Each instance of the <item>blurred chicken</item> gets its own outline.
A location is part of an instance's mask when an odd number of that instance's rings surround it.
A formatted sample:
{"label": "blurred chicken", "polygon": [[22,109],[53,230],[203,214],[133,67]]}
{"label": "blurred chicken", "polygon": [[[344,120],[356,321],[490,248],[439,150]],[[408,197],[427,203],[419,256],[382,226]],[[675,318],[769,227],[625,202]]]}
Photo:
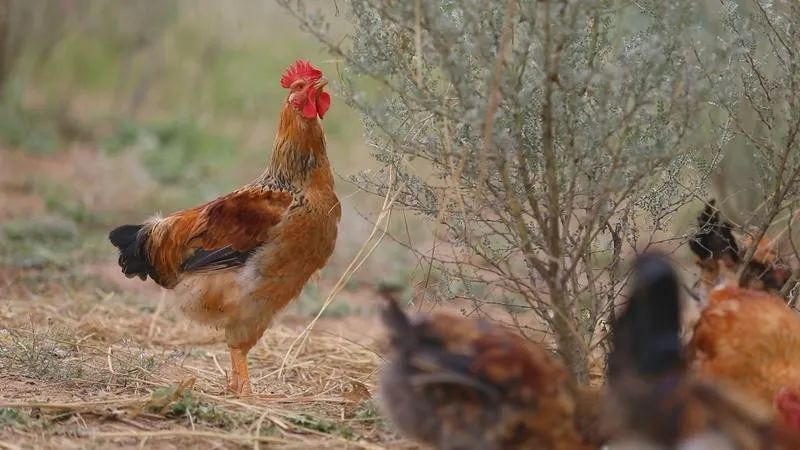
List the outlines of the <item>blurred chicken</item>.
{"label": "blurred chicken", "polygon": [[[733,234],[731,223],[722,219],[713,199],[708,203],[697,219],[698,231],[689,242],[690,249],[698,258],[697,264],[701,269],[701,276],[698,284],[701,292],[705,295],[716,286],[724,282],[731,282],[742,265],[743,253],[747,251],[752,244],[750,236],[745,237],[742,249]],[[778,254],[768,239],[762,239],[757,245],[752,258],[745,268],[738,287],[767,291],[778,293],[791,276],[791,268]]]}
{"label": "blurred chicken", "polygon": [[126,276],[152,280],[165,288],[174,289],[184,312],[197,321],[224,328],[231,356],[232,372],[229,387],[233,392],[248,394],[251,390],[247,364],[247,353],[262,335],[274,315],[298,295],[311,275],[324,266],[334,248],[341,211],[339,202],[334,192],[334,181],[326,150],[325,139],[320,121],[330,106],[330,95],[322,90],[326,84],[321,71],[305,61],[299,60],[287,69],[279,81],[289,92],[282,110],[270,164],[256,180],[233,192],[200,206],[149,220],[143,224],[122,226],[110,232],[110,241],[120,250],[119,265]]}
{"label": "blurred chicken", "polygon": [[780,389],[800,384],[800,316],[786,305],[783,299],[764,292],[729,286],[723,286],[710,292],[708,303],[695,326],[694,334],[689,345],[690,356],[698,373],[720,380],[734,383],[751,394],[766,402],[772,402]]}
{"label": "blurred chicken", "polygon": [[781,288],[788,278],[788,270],[775,264],[774,253],[764,242],[755,251],[754,266],[746,268],[742,283],[736,277],[742,259],[733,257],[729,249],[736,246],[728,224],[720,220],[718,212],[710,211],[711,205],[701,215],[701,222],[706,218],[706,229],[692,248],[700,259],[704,283],[716,282],[707,295],[704,307],[694,327],[693,335],[689,345],[689,355],[698,374],[713,382],[729,384],[767,405],[774,403],[787,424],[800,424],[800,404],[797,400],[800,386],[800,316],[785,303],[784,299],[771,293]]}
{"label": "blurred chicken", "polygon": [[609,359],[608,394],[603,418],[604,432],[610,436],[610,449],[696,449],[719,450],[750,449],[800,449],[800,436],[775,419],[770,409],[733,389],[699,379],[688,372],[679,334],[680,314],[679,281],[667,257],[659,254],[645,254],[636,261],[633,286],[626,309],[614,324],[613,349]]}
{"label": "blurred chicken", "polygon": [[600,392],[576,387],[564,366],[545,349],[504,328],[481,321],[441,314],[410,319],[391,298],[384,312],[384,321],[389,330],[392,354],[380,377],[380,397],[382,409],[402,433],[413,439],[440,449],[483,450],[518,449],[541,449],[576,450],[598,448],[595,434]]}

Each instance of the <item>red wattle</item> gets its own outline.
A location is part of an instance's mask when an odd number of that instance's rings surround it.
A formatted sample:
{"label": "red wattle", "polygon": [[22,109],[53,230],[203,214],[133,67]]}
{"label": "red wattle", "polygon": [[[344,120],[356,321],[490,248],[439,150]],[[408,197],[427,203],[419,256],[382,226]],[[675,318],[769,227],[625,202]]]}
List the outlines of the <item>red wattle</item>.
{"label": "red wattle", "polygon": [[320,119],[322,119],[326,113],[330,106],[331,100],[330,95],[326,92],[322,92],[317,99],[316,105],[316,109]]}
{"label": "red wattle", "polygon": [[315,105],[312,101],[307,101],[304,105],[302,112],[304,117],[308,119],[312,119],[316,117],[317,115],[317,111]]}

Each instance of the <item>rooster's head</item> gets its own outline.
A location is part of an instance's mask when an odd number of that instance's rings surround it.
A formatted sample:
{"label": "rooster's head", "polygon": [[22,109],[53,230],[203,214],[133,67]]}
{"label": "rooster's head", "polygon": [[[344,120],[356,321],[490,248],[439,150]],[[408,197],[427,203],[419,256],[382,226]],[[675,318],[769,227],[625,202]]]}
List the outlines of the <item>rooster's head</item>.
{"label": "rooster's head", "polygon": [[320,70],[304,60],[298,60],[287,68],[280,80],[282,87],[290,90],[287,101],[297,112],[307,119],[323,118],[330,106],[331,99],[329,94],[323,90],[327,82]]}

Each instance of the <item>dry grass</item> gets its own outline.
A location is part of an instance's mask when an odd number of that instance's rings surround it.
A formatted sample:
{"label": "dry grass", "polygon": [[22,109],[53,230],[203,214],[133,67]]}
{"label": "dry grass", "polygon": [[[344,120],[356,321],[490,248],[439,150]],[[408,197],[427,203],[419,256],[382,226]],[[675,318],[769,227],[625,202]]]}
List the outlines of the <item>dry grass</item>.
{"label": "dry grass", "polygon": [[[187,447],[238,448],[416,448],[399,438],[379,414],[372,396],[380,355],[381,328],[376,321],[372,288],[361,283],[335,282],[356,253],[364,234],[356,234],[359,243],[341,242],[331,265],[276,322],[250,354],[250,365],[255,395],[238,399],[225,392],[229,362],[222,331],[194,325],[171,307],[171,299],[151,283],[124,279],[116,265],[114,252],[104,235],[128,202],[98,200],[109,185],[126,192],[150,192],[136,180],[120,175],[113,183],[100,175],[132,173],[124,155],[93,165],[83,163],[98,158],[98,152],[87,148],[39,158],[1,148],[5,171],[0,168],[0,448],[180,448]],[[56,207],[85,197],[93,220],[65,219],[53,222],[50,216],[64,217],[42,201],[39,179],[74,188],[69,191],[57,190]],[[334,286],[341,293],[309,333],[307,327]],[[89,173],[78,173],[70,167],[83,167]]]}
{"label": "dry grass", "polygon": [[71,293],[71,298],[18,294],[26,291],[14,282],[8,283],[0,294],[3,301],[0,313],[4,325],[0,339],[0,448],[96,448],[145,446],[159,448],[176,448],[188,445],[220,448],[410,448],[398,439],[377,412],[372,396],[375,370],[381,359],[374,342],[360,343],[320,328],[311,334],[302,348],[278,376],[284,354],[303,328],[302,321],[291,327],[292,316],[268,331],[251,356],[255,395],[239,399],[225,394],[227,353],[220,333],[195,327],[169,309],[156,318],[152,340],[147,337],[153,315],[147,297],[132,297],[96,289]]}
{"label": "dry grass", "polygon": [[[125,211],[132,204],[150,205],[142,199],[130,200],[118,192],[133,192],[145,198],[158,190],[141,184],[125,155],[102,159],[96,149],[75,149],[43,157],[2,149],[3,164],[0,168],[0,448],[181,448],[186,447],[241,448],[417,448],[399,437],[380,415],[371,396],[381,358],[383,332],[375,315],[376,281],[408,283],[414,269],[401,254],[390,251],[386,240],[377,248],[387,228],[392,195],[370,210],[375,215],[364,221],[349,205],[336,251],[320,280],[311,283],[252,351],[249,361],[255,396],[236,399],[225,392],[229,362],[222,331],[194,325],[171,307],[171,298],[153,284],[123,278],[115,262],[115,253],[106,240],[107,229],[130,217],[142,217],[146,213]],[[419,298],[416,306],[424,312],[438,307],[471,315],[476,309],[466,302],[443,305]],[[500,320],[509,312],[489,307]],[[78,204],[77,215],[63,205]],[[324,302],[328,306],[323,315],[315,317]],[[41,179],[56,187],[41,188]],[[41,197],[45,191],[51,196],[49,203]]]}
{"label": "dry grass", "polygon": [[[61,153],[44,158],[2,150],[6,171],[0,170],[0,448],[178,448],[189,447],[238,448],[417,448],[397,435],[379,414],[374,401],[375,373],[380,364],[383,333],[375,314],[376,282],[408,283],[413,270],[399,254],[387,252],[387,240],[378,246],[387,229],[393,194],[387,194],[368,222],[349,208],[337,250],[319,281],[312,281],[298,300],[292,303],[251,352],[250,365],[255,395],[239,399],[226,394],[228,355],[222,331],[195,325],[172,308],[171,296],[152,284],[123,278],[115,262],[115,253],[104,237],[111,225],[121,223],[112,201],[98,209],[107,181],[101,173],[124,173],[131,161],[122,156],[84,167],[83,162],[98,154],[90,149]],[[57,207],[83,196],[92,220],[66,217],[43,202],[35,180],[47,179],[75,189],[56,198]],[[421,312],[439,308],[472,316],[478,307],[466,301],[443,304],[418,296],[416,306]],[[502,322],[510,313],[499,306],[482,305],[479,312]],[[117,191],[143,190],[137,181],[121,176],[115,180]],[[539,326],[530,315],[514,318],[534,330]],[[536,340],[548,341],[542,333],[531,333]],[[64,169],[81,165],[87,173]],[[81,182],[86,179],[102,180],[96,184]]]}
{"label": "dry grass", "polygon": [[[191,109],[199,111],[194,119],[214,117],[195,138],[215,144],[218,137],[230,137],[238,143],[235,158],[216,148],[199,162],[192,159],[180,168],[194,172],[200,167],[212,167],[203,183],[161,184],[137,146],[118,152],[104,151],[106,137],[116,137],[118,124],[98,118],[117,117],[109,105],[116,92],[68,87],[63,98],[70,98],[70,113],[88,125],[100,141],[75,143],[46,155],[29,153],[23,148],[0,148],[0,430],[0,448],[24,448],[218,448],[413,448],[393,432],[379,415],[371,395],[381,357],[377,347],[382,334],[374,313],[372,283],[376,278],[406,281],[409,269],[401,256],[382,247],[349,283],[345,277],[335,286],[373,225],[354,210],[358,206],[368,215],[381,205],[342,180],[337,183],[345,211],[336,250],[320,281],[312,283],[267,333],[251,353],[250,366],[255,396],[236,399],[225,392],[228,358],[222,331],[197,326],[170,308],[171,300],[151,284],[122,278],[105,235],[112,226],[144,218],[161,208],[165,212],[196,204],[257,175],[276,127],[270,120],[285,93],[265,77],[266,92],[259,88],[258,113],[248,107],[242,118],[211,107],[192,94]],[[236,49],[246,39],[254,39],[259,58],[235,57],[254,65],[236,69],[237,81],[251,69],[261,83],[265,73],[280,73],[296,51],[313,59],[319,52],[305,49],[299,30],[267,5],[262,17],[246,7],[243,21],[211,14],[209,23],[235,24],[235,28],[209,40],[214,48],[230,35]],[[340,103],[336,114],[325,119],[334,166],[345,176],[374,164],[367,160],[356,115]],[[137,134],[154,124],[174,125],[184,106],[159,105],[154,94],[135,122]],[[290,31],[297,48],[284,53],[261,52],[265,32],[285,40]],[[30,80],[27,106],[48,105],[49,97]],[[218,80],[227,80],[230,63],[218,73],[208,71],[205,94],[213,93]],[[341,291],[324,315],[313,319],[328,294]],[[180,163],[181,151],[159,148],[173,157]],[[167,82],[159,88],[170,94],[173,87]],[[24,123],[24,132],[34,132],[33,124]],[[315,319],[312,332],[306,327]]]}

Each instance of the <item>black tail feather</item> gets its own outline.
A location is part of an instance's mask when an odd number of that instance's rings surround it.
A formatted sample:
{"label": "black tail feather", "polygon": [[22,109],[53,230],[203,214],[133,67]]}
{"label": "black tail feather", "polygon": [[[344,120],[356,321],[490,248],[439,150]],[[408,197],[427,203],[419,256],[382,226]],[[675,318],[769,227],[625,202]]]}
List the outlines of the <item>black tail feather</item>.
{"label": "black tail feather", "polygon": [[640,375],[656,375],[684,367],[684,360],[680,335],[680,290],[678,277],[668,257],[658,253],[648,253],[639,257],[635,263],[633,285],[627,306],[614,325],[613,343],[614,347],[609,360],[609,379],[612,380],[618,372],[631,370]]}
{"label": "black tail feather", "polygon": [[137,276],[142,280],[146,280],[148,275],[153,279],[154,272],[153,267],[147,259],[144,249],[148,234],[145,230],[144,225],[123,225],[111,231],[109,235],[109,239],[114,246],[118,248],[120,253],[118,263],[121,268],[123,273],[129,278]]}
{"label": "black tail feather", "polygon": [[232,267],[238,267],[244,265],[249,258],[254,254],[257,248],[246,252],[235,251],[230,245],[222,248],[211,250],[199,249],[195,250],[191,257],[187,258],[182,264],[181,269],[186,272],[197,271],[207,271],[220,270]]}
{"label": "black tail feather", "polygon": [[723,257],[729,257],[733,263],[739,263],[739,248],[732,233],[732,223],[721,219],[720,211],[716,207],[714,199],[711,199],[698,217],[697,223],[698,231],[689,243],[690,248],[695,255],[702,259],[719,259]]}

